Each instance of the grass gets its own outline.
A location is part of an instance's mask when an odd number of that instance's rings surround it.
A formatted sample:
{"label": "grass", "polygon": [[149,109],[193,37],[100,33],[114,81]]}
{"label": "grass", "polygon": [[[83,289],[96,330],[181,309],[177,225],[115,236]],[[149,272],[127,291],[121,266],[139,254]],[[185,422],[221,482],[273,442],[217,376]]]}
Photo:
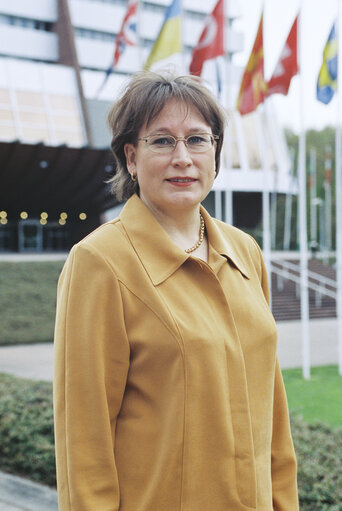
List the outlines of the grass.
{"label": "grass", "polygon": [[342,376],[339,376],[337,366],[312,367],[310,380],[303,380],[301,369],[293,369],[283,370],[283,375],[290,409],[293,414],[302,416],[305,422],[313,424],[320,422],[327,424],[333,428],[342,427]]}
{"label": "grass", "polygon": [[0,332],[0,345],[20,344],[40,342],[52,342],[53,334],[56,299],[56,287],[59,274],[63,265],[63,261],[26,262],[20,263],[0,262],[0,309],[1,313]]}

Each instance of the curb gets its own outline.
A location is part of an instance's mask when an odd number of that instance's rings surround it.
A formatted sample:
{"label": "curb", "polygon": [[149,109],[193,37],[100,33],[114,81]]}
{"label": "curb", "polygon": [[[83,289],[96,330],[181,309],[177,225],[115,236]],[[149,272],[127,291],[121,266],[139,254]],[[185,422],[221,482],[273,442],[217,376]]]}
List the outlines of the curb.
{"label": "curb", "polygon": [[49,487],[30,481],[24,478],[0,472],[0,508],[6,511],[6,504],[8,507],[8,511],[38,511],[58,511],[57,492]]}

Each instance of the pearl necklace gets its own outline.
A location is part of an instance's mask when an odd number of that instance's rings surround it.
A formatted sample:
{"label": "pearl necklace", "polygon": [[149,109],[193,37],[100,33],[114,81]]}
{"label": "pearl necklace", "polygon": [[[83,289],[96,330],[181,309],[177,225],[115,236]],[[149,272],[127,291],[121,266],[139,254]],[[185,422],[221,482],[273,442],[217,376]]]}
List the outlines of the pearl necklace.
{"label": "pearl necklace", "polygon": [[197,243],[191,247],[185,250],[186,253],[191,253],[198,249],[199,247],[202,243],[204,238],[205,224],[204,220],[201,214],[200,215],[200,228],[199,239]]}

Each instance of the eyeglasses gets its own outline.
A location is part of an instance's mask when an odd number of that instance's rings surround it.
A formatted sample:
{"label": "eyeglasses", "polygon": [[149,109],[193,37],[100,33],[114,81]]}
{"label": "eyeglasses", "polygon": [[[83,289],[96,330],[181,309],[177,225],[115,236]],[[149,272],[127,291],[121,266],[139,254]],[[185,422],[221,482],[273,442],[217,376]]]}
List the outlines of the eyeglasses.
{"label": "eyeglasses", "polygon": [[175,137],[171,135],[161,134],[157,134],[139,138],[138,140],[144,141],[152,152],[165,154],[173,152],[178,142],[183,141],[189,152],[196,153],[200,153],[205,152],[212,148],[214,144],[214,141],[219,139],[219,136],[206,133],[198,133],[189,135],[186,137]]}

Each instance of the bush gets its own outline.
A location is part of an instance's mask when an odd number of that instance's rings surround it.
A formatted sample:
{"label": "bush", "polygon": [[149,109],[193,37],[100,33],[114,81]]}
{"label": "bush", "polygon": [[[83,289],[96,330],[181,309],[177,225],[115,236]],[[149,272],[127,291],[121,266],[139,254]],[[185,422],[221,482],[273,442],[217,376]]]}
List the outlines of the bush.
{"label": "bush", "polygon": [[52,384],[48,382],[37,382],[16,378],[10,375],[0,374],[0,468],[8,472],[25,476],[35,481],[44,483],[53,487],[56,483],[54,447],[52,396]]}
{"label": "bush", "polygon": [[342,511],[342,499],[341,495],[342,483],[342,429],[333,430],[323,424],[306,424],[300,417],[292,417],[292,430],[298,463],[298,482],[300,498],[300,511]]}
{"label": "bush", "polygon": [[[8,375],[0,374],[0,468],[5,471],[28,477],[33,480],[54,486],[56,482],[54,449],[52,401],[52,384],[21,379]],[[333,430],[324,424],[307,424],[299,416],[293,416],[292,421],[292,429],[298,462],[298,477],[301,511],[342,511],[341,493],[342,483],[342,429]]]}

